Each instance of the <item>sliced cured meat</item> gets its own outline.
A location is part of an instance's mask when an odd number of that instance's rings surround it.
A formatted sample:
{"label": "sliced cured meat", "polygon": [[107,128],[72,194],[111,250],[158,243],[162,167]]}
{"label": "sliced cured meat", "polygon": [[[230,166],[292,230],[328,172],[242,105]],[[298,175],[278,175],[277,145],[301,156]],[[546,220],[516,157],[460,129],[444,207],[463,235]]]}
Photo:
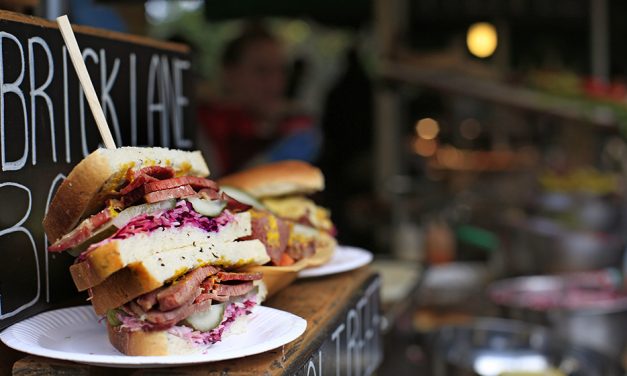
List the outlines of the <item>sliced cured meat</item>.
{"label": "sliced cured meat", "polygon": [[242,203],[227,195],[226,193],[211,189],[204,188],[199,191],[199,197],[211,200],[217,200],[226,201],[228,209],[233,213],[237,213],[249,210],[253,206],[246,204]]}
{"label": "sliced cured meat", "polygon": [[180,198],[190,196],[196,193],[193,188],[189,185],[185,185],[174,188],[161,190],[148,193],[144,195],[144,198],[147,203],[150,203],[162,201],[173,198]]}
{"label": "sliced cured meat", "polygon": [[156,298],[159,303],[160,310],[165,311],[171,310],[194,298],[200,294],[200,284],[208,277],[219,272],[218,268],[211,266],[203,266],[188,273],[179,280],[158,293]]}
{"label": "sliced cured meat", "polygon": [[313,239],[308,240],[294,241],[295,240],[290,241],[285,251],[291,258],[297,261],[307,257],[313,256],[316,250],[315,247],[315,243]]}
{"label": "sliced cured meat", "polygon": [[136,299],[136,303],[145,311],[147,311],[154,307],[157,303],[157,295],[165,289],[168,287],[162,287],[160,288],[152,291],[141,296]]}
{"label": "sliced cured meat", "polygon": [[216,190],[205,188],[204,188],[199,191],[199,196],[206,199],[213,200],[219,200],[221,197],[220,193]]}
{"label": "sliced cured meat", "polygon": [[120,189],[120,194],[125,195],[126,195],[137,189],[142,189],[142,193],[143,191],[143,185],[149,182],[159,181],[158,180],[158,179],[149,175],[145,174],[140,174],[142,175],[137,176],[134,180],[121,190]]}
{"label": "sliced cured meat", "polygon": [[152,182],[145,184],[145,192],[147,193],[169,189],[188,185],[196,189],[208,188],[210,189],[217,190],[219,186],[215,182],[208,179],[198,177],[188,176],[174,178]]}
{"label": "sliced cured meat", "polygon": [[133,301],[132,301],[127,305],[131,313],[132,313],[140,317],[142,316],[148,311],[143,309],[142,308],[140,305]]}
{"label": "sliced cured meat", "polygon": [[132,205],[136,203],[142,199],[144,195],[144,190],[143,186],[142,186],[131,191],[122,197],[122,201],[125,207],[131,206]]}
{"label": "sliced cured meat", "polygon": [[206,279],[200,285],[203,290],[203,292],[209,292],[213,290],[216,283],[216,279],[211,277]]}
{"label": "sliced cured meat", "polygon": [[230,297],[228,296],[222,296],[215,294],[217,293],[209,292],[203,292],[196,298],[195,302],[201,302],[207,300],[211,300],[215,301],[224,302],[228,301]]}
{"label": "sliced cured meat", "polygon": [[175,172],[173,168],[169,166],[149,166],[142,168],[139,172],[139,174],[144,174],[155,178],[161,180],[173,178],[175,174]]}
{"label": "sliced cured meat", "polygon": [[127,186],[120,190],[120,194],[124,196],[123,201],[126,206],[130,205],[140,200],[145,193],[144,185],[147,183],[154,182],[164,179],[168,179],[174,177],[174,170],[172,167],[152,166],[145,167],[138,171],[130,178],[131,182]]}
{"label": "sliced cured meat", "polygon": [[212,300],[211,296],[207,293],[202,293],[196,297],[193,303],[196,304],[201,303],[208,300]]}
{"label": "sliced cured meat", "polygon": [[221,281],[246,281],[261,280],[264,275],[260,272],[247,273],[227,272],[217,272],[217,278]]}
{"label": "sliced cured meat", "polygon": [[247,204],[242,203],[240,202],[223,192],[220,195],[220,199],[226,201],[227,203],[227,208],[232,212],[237,213],[241,212],[246,211],[252,208],[252,206]]}
{"label": "sliced cured meat", "polygon": [[187,288],[180,290],[178,294],[168,295],[164,298],[160,299],[159,294],[157,297],[159,304],[159,311],[167,311],[172,310],[189,303],[194,301],[202,292],[202,291],[198,284],[194,286],[193,284],[189,283]]}
{"label": "sliced cured meat", "polygon": [[237,284],[220,284],[216,285],[216,294],[222,296],[238,296],[243,295],[247,293],[253,289],[253,281],[247,281]]}
{"label": "sliced cured meat", "polygon": [[228,301],[230,297],[225,295],[219,295],[214,292],[202,292],[204,293],[200,294],[196,300],[203,299],[209,299],[214,300],[217,302],[223,302],[221,303]]}
{"label": "sliced cured meat", "polygon": [[252,232],[250,236],[243,239],[244,240],[257,239],[263,243],[270,258],[273,264],[277,265],[280,261],[288,242],[290,234],[290,228],[287,222],[270,213],[265,211],[251,210],[251,224]]}
{"label": "sliced cured meat", "polygon": [[60,252],[74,247],[82,243],[91,237],[94,232],[109,221],[111,218],[111,213],[108,207],[84,220],[83,222],[73,230],[59,239],[47,249],[51,252]]}
{"label": "sliced cured meat", "polygon": [[145,313],[146,320],[152,323],[164,326],[172,326],[196,312],[206,310],[211,304],[211,300],[207,300],[200,303],[195,304],[191,301],[175,309],[165,312],[153,309]]}

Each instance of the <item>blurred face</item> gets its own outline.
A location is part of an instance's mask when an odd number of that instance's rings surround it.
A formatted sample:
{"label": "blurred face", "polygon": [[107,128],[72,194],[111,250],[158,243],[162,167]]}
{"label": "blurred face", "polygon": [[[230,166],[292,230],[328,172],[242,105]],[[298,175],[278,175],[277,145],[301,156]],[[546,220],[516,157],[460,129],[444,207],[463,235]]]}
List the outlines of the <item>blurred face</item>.
{"label": "blurred face", "polygon": [[239,62],[225,68],[225,87],[230,98],[239,103],[257,115],[262,117],[269,116],[280,107],[285,87],[285,61],[282,49],[278,42],[270,40],[257,40],[245,47]]}

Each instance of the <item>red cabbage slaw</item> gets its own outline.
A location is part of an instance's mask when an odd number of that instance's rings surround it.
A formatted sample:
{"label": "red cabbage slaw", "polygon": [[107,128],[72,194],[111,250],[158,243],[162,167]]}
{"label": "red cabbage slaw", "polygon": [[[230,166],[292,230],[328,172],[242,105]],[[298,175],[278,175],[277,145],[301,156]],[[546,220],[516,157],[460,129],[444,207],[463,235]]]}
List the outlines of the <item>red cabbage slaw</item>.
{"label": "red cabbage slaw", "polygon": [[151,232],[161,228],[166,228],[192,226],[200,228],[208,232],[217,232],[220,228],[228,223],[234,218],[232,214],[225,209],[219,217],[209,218],[199,213],[194,210],[192,204],[185,200],[180,200],[173,209],[170,209],[160,213],[143,214],[134,218],[127,224],[116,232],[110,239],[125,239],[140,233]]}
{"label": "red cabbage slaw", "polygon": [[[233,323],[238,318],[252,313],[252,308],[257,305],[257,300],[256,295],[252,295],[242,302],[232,302],[227,304],[222,322],[215,328],[206,332],[197,331],[190,327],[178,325],[173,326],[168,329],[168,333],[179,337],[199,346],[204,345],[208,345],[220,342],[224,333]],[[128,315],[122,312],[117,312],[116,317],[122,323],[119,327],[130,331],[147,330],[153,330],[156,328],[151,323],[144,321],[137,317]]]}
{"label": "red cabbage slaw", "polygon": [[84,260],[91,250],[95,249],[113,240],[119,240],[126,239],[141,233],[149,233],[161,229],[166,229],[176,227],[185,227],[189,226],[196,227],[208,232],[217,232],[223,227],[234,219],[234,215],[225,209],[218,217],[210,218],[199,213],[194,210],[192,204],[185,200],[179,200],[174,208],[160,212],[139,215],[131,220],[123,227],[118,230],[110,237],[99,242],[93,244],[84,252],[80,254],[76,262],[79,262]]}

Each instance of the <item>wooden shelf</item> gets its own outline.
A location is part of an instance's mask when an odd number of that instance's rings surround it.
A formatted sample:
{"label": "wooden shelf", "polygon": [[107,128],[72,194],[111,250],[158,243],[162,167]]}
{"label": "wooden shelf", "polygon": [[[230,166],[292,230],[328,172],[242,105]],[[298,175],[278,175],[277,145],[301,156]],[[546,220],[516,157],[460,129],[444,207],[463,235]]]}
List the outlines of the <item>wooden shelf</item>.
{"label": "wooden shelf", "polygon": [[[379,299],[380,279],[368,266],[355,271],[322,278],[300,280],[274,296],[264,305],[287,311],[305,318],[308,323],[307,331],[298,339],[280,348],[250,357],[186,367],[154,369],[117,369],[92,366],[28,355],[13,364],[13,375],[36,375],[61,373],[65,375],[156,375],[236,375],[240,376],[267,375],[292,375],[335,374],[337,366],[345,374],[372,374],[382,360]],[[352,348],[349,346],[356,337],[358,346]],[[353,370],[341,369],[352,365]],[[359,328],[358,336],[354,328]]]}
{"label": "wooden shelf", "polygon": [[384,61],[380,69],[380,75],[384,78],[419,85],[443,92],[471,97],[481,100],[536,112],[548,114],[571,120],[589,123],[600,127],[615,128],[619,125],[620,120],[611,105],[589,101],[571,99],[531,89],[509,85],[494,80],[478,78],[462,73],[404,62]]}

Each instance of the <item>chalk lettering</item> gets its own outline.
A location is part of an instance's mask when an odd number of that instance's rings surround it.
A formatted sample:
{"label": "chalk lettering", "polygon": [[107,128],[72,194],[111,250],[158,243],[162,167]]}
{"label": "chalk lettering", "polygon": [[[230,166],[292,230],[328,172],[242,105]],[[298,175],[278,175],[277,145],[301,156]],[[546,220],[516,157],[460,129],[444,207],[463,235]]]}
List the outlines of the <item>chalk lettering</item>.
{"label": "chalk lettering", "polygon": [[183,107],[189,106],[189,99],[184,95],[183,84],[183,70],[189,70],[191,65],[189,61],[175,58],[173,63],[174,75],[174,103],[173,107],[174,117],[174,134],[175,146],[178,148],[188,148],[192,146],[192,141],[184,138],[183,133],[184,126],[183,113]]}
{"label": "chalk lettering", "polygon": [[365,333],[367,325],[367,317],[364,311],[370,297],[364,294],[357,303],[356,307],[359,325],[358,332],[357,353],[359,358],[357,362],[360,368],[358,374],[362,373],[366,370],[361,370],[361,366],[365,364],[368,360],[366,356],[364,360],[364,355],[368,353],[364,351],[365,343]]}
{"label": "chalk lettering", "polygon": [[340,352],[341,339],[340,334],[344,331],[345,327],[345,326],[342,322],[335,330],[332,334],[331,339],[336,345],[336,363],[335,361],[336,367],[336,376],[340,376],[340,358],[341,350]]}
{"label": "chalk lettering", "polygon": [[111,112],[111,121],[109,124],[110,128],[112,126],[117,145],[123,145],[120,129],[117,113],[114,103],[110,95],[110,92],[117,78],[120,66],[120,59],[115,57],[112,70],[107,78],[107,66],[106,53],[104,49],[100,49],[100,62],[101,84],[101,91],[100,100],[105,117]]}
{"label": "chalk lettering", "polygon": [[37,291],[35,296],[29,301],[21,305],[17,308],[8,312],[4,312],[0,311],[0,319],[5,319],[16,315],[22,311],[36,304],[39,299],[41,287],[39,261],[36,246],[32,235],[29,230],[22,226],[30,215],[32,207],[32,197],[30,189],[20,184],[12,182],[7,182],[3,183],[0,183],[0,188],[7,187],[14,187],[22,190],[26,192],[28,196],[28,204],[25,215],[14,225],[0,230],[0,238],[6,235],[13,233],[20,232],[26,235],[30,242],[34,258],[35,273],[31,273],[36,280]]}
{"label": "chalk lettering", "polygon": [[135,53],[131,53],[129,57],[130,93],[129,92],[130,108],[130,115],[131,137],[131,146],[137,146],[137,95],[136,60],[137,58]]}
{"label": "chalk lettering", "polygon": [[[28,123],[26,101],[23,92],[19,87],[23,81],[25,69],[24,53],[23,48],[18,39],[12,34],[4,31],[0,33],[0,133],[1,161],[2,171],[11,171],[20,170],[26,163],[29,150],[28,135]],[[24,148],[22,156],[17,161],[7,161],[6,150],[7,143],[5,137],[5,104],[6,100],[5,95],[10,93],[17,96],[20,102],[23,115],[24,137]],[[13,41],[18,48],[20,57],[11,63],[19,63],[20,71],[17,78],[12,82],[5,82],[4,61],[4,54],[3,47],[5,38]]]}
{"label": "chalk lettering", "polygon": [[166,56],[161,56],[161,66],[159,78],[159,89],[160,98],[163,104],[163,111],[161,119],[161,145],[169,145],[169,129],[170,113],[175,113],[170,110],[172,105],[172,99],[170,95],[172,88],[170,74],[169,61]]}
{"label": "chalk lettering", "polygon": [[[54,64],[49,46],[41,37],[33,37],[28,40],[29,64],[31,119],[32,164],[35,165],[37,161],[36,142],[37,139],[36,124],[38,118],[36,110],[37,106],[37,97],[43,99],[46,105],[48,112],[50,131],[50,136],[53,162],[57,162],[53,104],[51,98],[45,91],[53,80]],[[47,61],[48,71],[45,82],[38,87],[36,87],[35,69],[40,63],[35,64],[34,45],[39,45],[44,50]]]}
{"label": "chalk lettering", "polygon": [[295,374],[299,376],[314,375],[319,376],[323,374],[340,376],[341,375],[373,375],[381,360],[382,350],[380,346],[379,309],[379,298],[380,278],[374,278],[363,291],[363,295],[359,296],[345,311],[340,322],[336,324],[335,329],[312,356],[303,364],[301,369]]}
{"label": "chalk lettering", "polygon": [[156,112],[161,113],[161,117],[164,118],[164,104],[161,102],[155,102],[155,89],[158,84],[157,77],[159,66],[159,55],[153,55],[150,63],[148,76],[147,97],[148,103],[147,112],[148,110],[147,119],[147,131],[148,145],[150,146],[154,145],[154,113]]}
{"label": "chalk lettering", "polygon": [[311,358],[307,364],[307,376],[317,376],[317,374],[315,364],[312,359]]}
{"label": "chalk lettering", "polygon": [[323,376],[322,359],[322,351],[320,348],[318,351],[318,368],[320,371],[320,376]]}
{"label": "chalk lettering", "polygon": [[359,356],[359,352],[357,348],[359,336],[359,317],[357,313],[354,309],[350,309],[347,314],[346,323],[347,321],[347,333],[346,331],[347,339],[347,375],[353,375],[353,365],[355,368],[355,373],[359,375],[359,369],[360,363]]}

